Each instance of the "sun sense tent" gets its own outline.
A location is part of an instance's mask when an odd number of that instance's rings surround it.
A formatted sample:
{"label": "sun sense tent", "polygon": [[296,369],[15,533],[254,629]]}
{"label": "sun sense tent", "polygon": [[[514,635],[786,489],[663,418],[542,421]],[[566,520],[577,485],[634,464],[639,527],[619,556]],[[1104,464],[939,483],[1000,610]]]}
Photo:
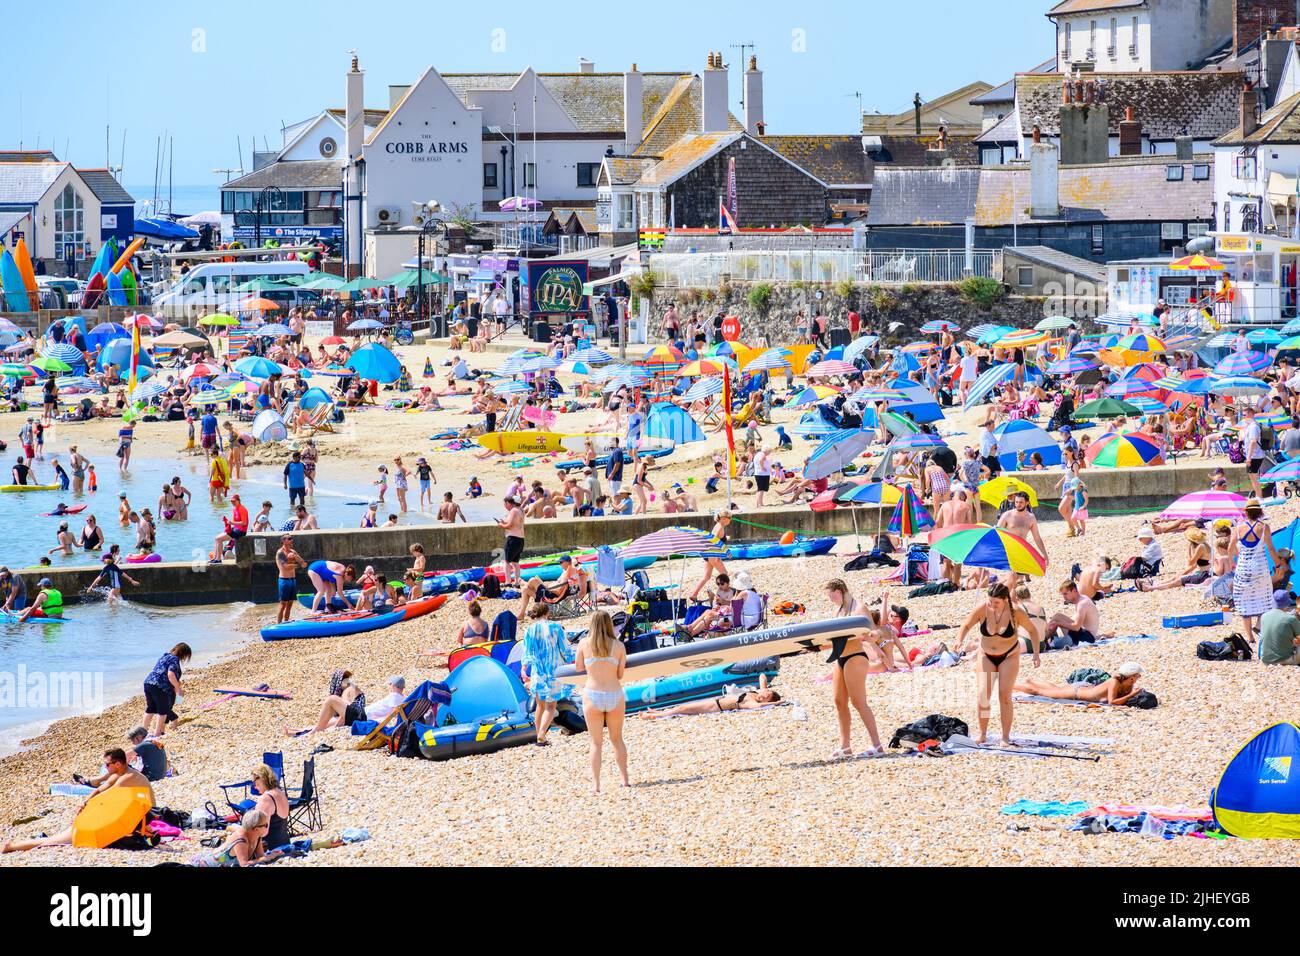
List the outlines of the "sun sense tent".
{"label": "sun sense tent", "polygon": [[890,388],[903,394],[903,399],[889,402],[888,409],[893,412],[907,414],[915,421],[922,424],[942,420],[945,415],[931,393],[923,386],[904,378],[899,378],[888,384]]}
{"label": "sun sense tent", "polygon": [[1282,721],[1264,729],[1242,747],[1225,768],[1210,800],[1216,822],[1225,831],[1239,838],[1300,838],[1300,726]]}
{"label": "sun sense tent", "polygon": [[697,424],[686,411],[670,403],[660,403],[653,406],[648,417],[645,428],[647,437],[670,439],[677,444],[688,443],[705,440],[705,436]]}

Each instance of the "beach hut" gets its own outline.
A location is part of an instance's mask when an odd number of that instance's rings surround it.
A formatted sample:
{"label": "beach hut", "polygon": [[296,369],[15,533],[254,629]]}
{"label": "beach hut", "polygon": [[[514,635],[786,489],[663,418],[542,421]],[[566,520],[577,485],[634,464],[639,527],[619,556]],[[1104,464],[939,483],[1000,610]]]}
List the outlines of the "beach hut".
{"label": "beach hut", "polygon": [[1021,452],[1027,465],[1032,454],[1036,452],[1042,455],[1043,463],[1049,467],[1060,464],[1062,460],[1061,449],[1054,439],[1040,426],[1029,420],[1012,420],[995,427],[993,434],[998,446],[998,459],[1003,469],[1009,471],[1018,470],[1018,457]]}
{"label": "beach hut", "polygon": [[1296,839],[1300,837],[1300,725],[1281,721],[1262,730],[1243,746],[1227,765],[1211,795],[1210,803],[1216,823],[1231,835],[1245,839],[1276,838]]}
{"label": "beach hut", "polygon": [[698,425],[684,409],[670,403],[659,403],[652,406],[646,425],[646,435],[650,437],[668,439],[679,445],[705,440],[705,435]]}

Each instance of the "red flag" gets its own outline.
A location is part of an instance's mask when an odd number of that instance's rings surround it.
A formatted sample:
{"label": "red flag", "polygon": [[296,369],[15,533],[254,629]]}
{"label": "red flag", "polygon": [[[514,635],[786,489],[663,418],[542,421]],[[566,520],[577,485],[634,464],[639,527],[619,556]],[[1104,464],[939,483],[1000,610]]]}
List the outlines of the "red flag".
{"label": "red flag", "polygon": [[719,231],[738,233],[740,230],[731,212],[727,207],[724,201],[720,198],[719,203]]}
{"label": "red flag", "polygon": [[736,464],[734,436],[732,426],[731,411],[732,405],[729,366],[724,372],[723,411],[728,448],[728,454],[729,464],[728,473],[733,479],[736,475]]}

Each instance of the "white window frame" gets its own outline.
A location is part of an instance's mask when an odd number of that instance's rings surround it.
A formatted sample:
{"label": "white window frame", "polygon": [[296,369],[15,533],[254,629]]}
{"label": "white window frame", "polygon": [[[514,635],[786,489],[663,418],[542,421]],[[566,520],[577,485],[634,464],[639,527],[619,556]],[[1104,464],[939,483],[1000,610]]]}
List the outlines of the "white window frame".
{"label": "white window frame", "polygon": [[85,232],[85,210],[84,201],[69,182],[55,199],[55,258],[61,260],[68,258],[67,246],[72,245],[73,258],[85,258],[86,237]]}
{"label": "white window frame", "polygon": [[1185,235],[1184,223],[1180,222],[1161,222],[1161,240],[1182,241]]}

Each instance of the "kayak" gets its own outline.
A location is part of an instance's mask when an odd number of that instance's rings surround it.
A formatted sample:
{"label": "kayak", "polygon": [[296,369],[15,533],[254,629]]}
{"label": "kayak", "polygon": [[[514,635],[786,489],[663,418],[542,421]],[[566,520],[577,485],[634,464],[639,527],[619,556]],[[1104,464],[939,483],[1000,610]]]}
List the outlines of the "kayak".
{"label": "kayak", "polygon": [[476,583],[481,580],[485,573],[483,568],[475,568],[452,572],[427,572],[422,587],[422,594],[431,595],[450,593],[458,590],[462,583]]}
{"label": "kayak", "polygon": [[273,625],[261,629],[261,638],[266,641],[342,636],[372,631],[388,627],[405,620],[405,611],[400,609],[380,614],[369,611],[318,615],[300,620]]}
{"label": "kayak", "polygon": [[32,624],[41,624],[68,623],[69,619],[64,618],[31,616],[25,620],[20,620],[19,615],[11,612],[0,612],[0,623],[4,623],[15,624],[19,623]]}
{"label": "kayak", "polygon": [[[524,580],[536,578],[544,582],[551,582],[559,579],[563,573],[563,566],[558,563],[537,565],[530,567],[521,565],[520,574]],[[625,560],[624,567],[627,572],[644,569],[654,564],[658,558],[654,556],[639,556]],[[581,556],[574,559],[581,569],[589,573],[594,572],[594,564],[596,557],[594,553],[589,556]],[[490,574],[504,581],[506,572],[504,565],[495,565],[484,570],[486,574]]]}
{"label": "kayak", "polygon": [[42,485],[11,485],[0,485],[0,492],[9,493],[16,493],[42,491],[60,490],[62,486],[60,484]]}
{"label": "kayak", "polygon": [[403,620],[408,621],[431,613],[442,607],[449,599],[447,594],[439,594],[420,598],[402,605],[396,609],[402,611],[404,615]]}
{"label": "kayak", "polygon": [[773,542],[746,544],[732,544],[728,546],[728,558],[735,560],[754,560],[772,558],[781,558],[824,555],[830,553],[837,542],[835,536],[809,539],[799,539],[789,544]]}
{"label": "kayak", "polygon": [[[638,450],[637,457],[648,458],[659,458],[673,454],[674,447]],[[569,460],[553,464],[556,469],[563,472],[585,468],[587,463],[583,460]],[[603,467],[609,463],[611,455],[600,455],[595,459],[597,468]],[[632,463],[633,459],[626,449],[623,453],[624,464]]]}
{"label": "kayak", "polygon": [[80,504],[68,508],[62,512],[51,512],[43,513],[43,516],[50,517],[59,517],[67,515],[75,515],[85,510],[88,505]]}

